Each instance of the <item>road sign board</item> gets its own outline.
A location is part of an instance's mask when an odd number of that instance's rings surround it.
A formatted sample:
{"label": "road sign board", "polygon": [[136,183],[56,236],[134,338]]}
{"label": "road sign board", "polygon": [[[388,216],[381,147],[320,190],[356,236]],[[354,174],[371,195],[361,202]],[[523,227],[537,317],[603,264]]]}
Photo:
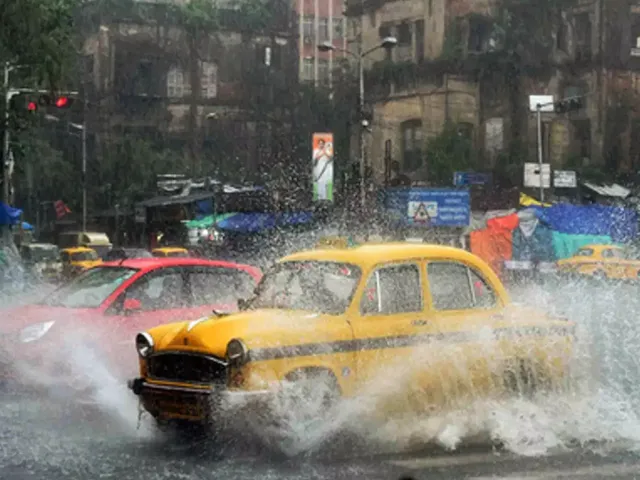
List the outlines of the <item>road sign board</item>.
{"label": "road sign board", "polygon": [[577,176],[575,171],[554,170],[553,175],[553,181],[554,187],[561,188],[577,188]]}
{"label": "road sign board", "polygon": [[550,164],[542,164],[542,173],[540,170],[540,165],[537,163],[524,163],[524,187],[540,188],[541,176],[542,178],[542,188],[550,188],[551,171]]}
{"label": "road sign board", "polygon": [[537,112],[537,105],[540,104],[541,106],[540,112],[554,112],[554,95],[529,95],[529,107],[531,112]]}
{"label": "road sign board", "polygon": [[412,187],[410,188],[398,188],[390,189],[385,192],[385,208],[388,213],[395,213],[396,218],[403,218],[406,223],[417,226],[452,227],[468,226],[470,219],[470,195],[467,189],[434,189],[422,187]]}
{"label": "road sign board", "polygon": [[467,172],[455,172],[453,182],[454,186],[482,185],[490,184],[492,180],[492,176],[491,173]]}

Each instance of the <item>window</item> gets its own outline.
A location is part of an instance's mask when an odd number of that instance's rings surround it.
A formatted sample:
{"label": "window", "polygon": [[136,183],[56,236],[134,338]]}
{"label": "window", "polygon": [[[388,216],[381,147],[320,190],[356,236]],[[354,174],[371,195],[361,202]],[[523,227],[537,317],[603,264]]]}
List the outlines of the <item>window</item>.
{"label": "window", "polygon": [[575,256],[591,257],[594,253],[593,249],[587,248],[582,248],[584,249],[579,249]]}
{"label": "window", "polygon": [[327,59],[319,59],[318,64],[318,79],[319,83],[323,85],[328,84],[329,78],[329,63]]}
{"label": "window", "polygon": [[334,39],[342,39],[344,36],[344,22],[343,18],[337,17],[333,19],[333,33]]}
{"label": "window", "polygon": [[94,261],[99,259],[98,254],[94,251],[82,251],[77,253],[73,253],[71,256],[72,261],[78,262],[81,261]]}
{"label": "window", "polygon": [[303,69],[302,76],[304,81],[314,81],[314,57],[308,57],[303,59]]}
{"label": "window", "polygon": [[44,302],[45,305],[69,308],[95,308],[99,306],[126,281],[138,272],[138,270],[129,268],[119,267],[96,267],[86,271],[53,293]]}
{"label": "window", "polygon": [[323,42],[328,40],[329,38],[328,18],[319,18],[318,21],[318,36],[319,42]]}
{"label": "window", "polygon": [[403,169],[408,172],[412,172],[420,168],[423,162],[423,149],[422,122],[419,120],[412,120],[402,124],[402,134]]}
{"label": "window", "polygon": [[138,299],[142,306],[143,311],[163,310],[177,308],[182,308],[187,306],[187,298],[182,268],[167,268],[166,269],[156,270],[149,273],[137,280],[126,292],[126,299]]}
{"label": "window", "polygon": [[66,263],[70,262],[70,254],[67,252],[62,252],[60,256],[61,256],[61,261]]}
{"label": "window", "polygon": [[402,313],[421,312],[423,309],[422,292],[419,267],[413,264],[384,267],[376,270],[369,279],[362,298],[360,307],[362,315],[390,315]]}
{"label": "window", "polygon": [[433,0],[428,0],[428,15],[431,16],[433,15]]}
{"label": "window", "polygon": [[250,301],[250,308],[254,308],[299,310],[336,315],[343,314],[351,302],[352,295],[360,280],[361,272],[357,266],[343,263],[315,261],[307,261],[297,262],[291,261],[276,265],[272,270],[265,275],[258,287],[257,295]]}
{"label": "window", "polygon": [[575,16],[575,28],[574,30],[576,35],[575,43],[576,45],[576,60],[587,60],[591,58],[592,54],[592,23],[588,12]]}
{"label": "window", "polygon": [[415,53],[417,61],[421,61],[424,57],[424,47],[425,25],[424,20],[419,20],[415,22],[416,49]]}
{"label": "window", "polygon": [[311,39],[315,38],[314,29],[314,17],[312,16],[308,16],[308,15],[303,17],[303,36]]}
{"label": "window", "polygon": [[378,31],[379,33],[379,37],[381,40],[387,37],[393,36],[392,35],[391,28],[390,24],[383,24],[379,27]]}
{"label": "window", "polygon": [[410,46],[412,43],[411,25],[408,23],[401,23],[397,28],[397,40],[399,46]]}
{"label": "window", "polygon": [[201,62],[201,92],[202,98],[215,98],[217,95],[217,66],[215,63],[205,62]]}
{"label": "window", "polygon": [[496,304],[496,296],[490,286],[481,276],[464,265],[451,262],[433,262],[428,265],[427,269],[430,292],[434,309],[439,311],[472,309],[477,308],[490,308]]}
{"label": "window", "polygon": [[167,96],[170,98],[181,98],[191,94],[191,87],[188,74],[179,66],[174,66],[167,72]]}
{"label": "window", "polygon": [[619,250],[615,249],[604,249],[602,252],[602,257],[605,258],[616,258],[621,259],[625,258],[625,256],[623,252]]}
{"label": "window", "polygon": [[207,305],[226,305],[235,306],[239,298],[247,299],[251,296],[255,288],[255,282],[249,274],[243,271],[231,268],[207,267],[194,268],[189,271],[189,279],[191,290],[192,305],[196,306]]}

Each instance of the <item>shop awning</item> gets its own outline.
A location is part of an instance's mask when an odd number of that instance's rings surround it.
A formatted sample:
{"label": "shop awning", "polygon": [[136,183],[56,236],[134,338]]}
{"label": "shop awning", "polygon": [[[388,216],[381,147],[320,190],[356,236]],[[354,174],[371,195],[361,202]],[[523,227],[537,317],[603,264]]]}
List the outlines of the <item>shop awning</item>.
{"label": "shop awning", "polygon": [[631,190],[614,183],[610,185],[598,185],[584,181],[583,186],[602,196],[620,198],[627,198],[631,194]]}

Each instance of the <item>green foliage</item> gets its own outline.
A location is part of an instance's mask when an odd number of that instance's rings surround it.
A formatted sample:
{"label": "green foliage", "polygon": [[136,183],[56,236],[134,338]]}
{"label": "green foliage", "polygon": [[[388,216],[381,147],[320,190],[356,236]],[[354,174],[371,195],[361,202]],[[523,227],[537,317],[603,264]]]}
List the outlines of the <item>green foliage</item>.
{"label": "green foliage", "polygon": [[25,79],[30,79],[33,83],[55,89],[63,76],[63,71],[73,57],[75,50],[73,46],[73,11],[79,0],[3,0],[0,12],[0,61],[8,61],[15,65],[24,66],[19,73]]}
{"label": "green foliage", "polygon": [[427,142],[426,153],[426,157],[429,173],[429,179],[438,185],[450,185],[455,171],[462,171],[471,169],[474,163],[474,157],[473,144],[471,139],[461,134],[456,124],[452,122],[448,122],[441,133],[437,136],[432,138]]}
{"label": "green foliage", "polygon": [[185,161],[173,151],[155,149],[151,142],[130,136],[121,136],[107,143],[104,147],[103,165],[100,177],[100,182],[93,185],[91,189],[94,197],[98,199],[104,209],[119,203],[122,206],[129,206],[153,193],[155,189],[156,175],[164,173],[185,173]]}

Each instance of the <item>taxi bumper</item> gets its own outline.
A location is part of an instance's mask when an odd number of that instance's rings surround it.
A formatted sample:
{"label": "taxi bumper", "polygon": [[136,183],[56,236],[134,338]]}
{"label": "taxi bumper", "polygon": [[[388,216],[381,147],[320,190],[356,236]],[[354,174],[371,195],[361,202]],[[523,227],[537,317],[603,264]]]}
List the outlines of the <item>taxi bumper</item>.
{"label": "taxi bumper", "polygon": [[205,387],[193,387],[163,384],[148,381],[142,377],[127,381],[130,390],[138,397],[144,409],[156,418],[170,420],[185,420],[197,422],[208,422],[229,409],[248,408],[259,406],[267,406],[274,395],[273,390],[243,391],[233,391],[221,386]]}

